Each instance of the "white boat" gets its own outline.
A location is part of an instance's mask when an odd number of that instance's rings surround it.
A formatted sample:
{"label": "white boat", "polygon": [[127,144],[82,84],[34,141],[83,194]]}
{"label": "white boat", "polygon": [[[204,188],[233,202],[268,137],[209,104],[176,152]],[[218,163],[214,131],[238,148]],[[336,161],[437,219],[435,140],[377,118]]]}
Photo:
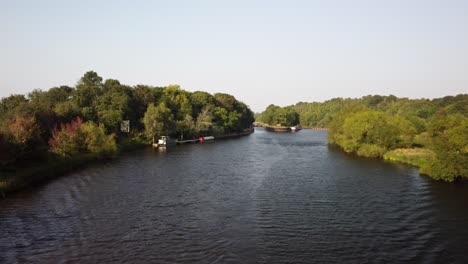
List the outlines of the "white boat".
{"label": "white boat", "polygon": [[297,126],[290,127],[292,132],[296,132],[301,130],[303,128],[299,125]]}
{"label": "white boat", "polygon": [[158,140],[157,144],[154,144],[154,146],[160,148],[160,147],[164,147],[171,146],[176,144],[176,141],[172,139],[168,136],[160,136],[162,137]]}

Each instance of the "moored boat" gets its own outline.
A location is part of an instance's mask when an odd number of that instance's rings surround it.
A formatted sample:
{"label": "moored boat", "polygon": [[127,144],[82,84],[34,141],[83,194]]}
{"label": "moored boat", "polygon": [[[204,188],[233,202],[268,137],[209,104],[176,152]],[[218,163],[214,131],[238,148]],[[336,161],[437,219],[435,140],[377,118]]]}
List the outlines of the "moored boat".
{"label": "moored boat", "polygon": [[291,131],[294,132],[296,132],[302,130],[302,127],[299,125],[291,127]]}
{"label": "moored boat", "polygon": [[176,141],[172,139],[168,136],[161,136],[157,143],[153,144],[153,147],[160,148],[164,148],[170,146],[172,146],[176,144]]}
{"label": "moored boat", "polygon": [[276,132],[292,132],[291,127],[281,126],[265,126],[265,128],[267,131]]}

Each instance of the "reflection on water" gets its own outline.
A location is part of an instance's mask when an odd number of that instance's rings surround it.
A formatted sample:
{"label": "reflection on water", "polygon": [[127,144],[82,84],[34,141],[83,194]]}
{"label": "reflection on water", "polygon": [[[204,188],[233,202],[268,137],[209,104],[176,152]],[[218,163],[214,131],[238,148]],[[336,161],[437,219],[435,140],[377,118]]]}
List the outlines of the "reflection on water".
{"label": "reflection on water", "polygon": [[416,170],[410,166],[354,157],[326,144],[326,132],[304,130],[298,133],[276,134],[257,129],[255,134],[243,138],[204,144],[179,146],[163,152],[147,149],[129,153],[123,158],[88,168],[54,181],[33,191],[23,192],[0,202],[0,262],[53,262],[107,263],[112,262],[172,263],[177,262],[259,263],[362,262],[466,262],[465,246],[468,241],[468,212],[465,205],[468,200],[468,185],[436,182],[418,175]]}

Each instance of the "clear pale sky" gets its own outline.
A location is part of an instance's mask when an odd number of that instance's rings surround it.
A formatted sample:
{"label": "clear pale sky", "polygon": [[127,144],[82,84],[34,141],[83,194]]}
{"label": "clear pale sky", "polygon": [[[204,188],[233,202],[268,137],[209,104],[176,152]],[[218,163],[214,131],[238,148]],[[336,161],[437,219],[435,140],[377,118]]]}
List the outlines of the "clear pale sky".
{"label": "clear pale sky", "polygon": [[142,84],[157,85],[179,84],[186,90],[230,93],[246,103],[255,111],[262,111],[268,104],[287,105],[302,101],[321,101],[335,97],[359,97],[369,94],[393,95],[414,98],[431,98],[468,92],[468,1],[432,0],[306,1],[256,1],[252,0],[240,1],[83,1],[40,1],[0,0],[0,97],[63,85],[73,86],[86,71],[93,70],[105,78],[115,78],[128,85]]}

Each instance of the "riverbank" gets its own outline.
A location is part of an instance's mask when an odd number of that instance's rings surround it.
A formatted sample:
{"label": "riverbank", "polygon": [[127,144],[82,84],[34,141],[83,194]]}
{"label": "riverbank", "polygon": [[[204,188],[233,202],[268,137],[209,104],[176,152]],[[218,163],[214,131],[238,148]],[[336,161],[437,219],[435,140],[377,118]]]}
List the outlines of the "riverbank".
{"label": "riverbank", "polygon": [[[437,157],[436,153],[432,150],[427,148],[400,148],[385,152],[381,155],[373,157],[376,158],[380,158],[387,161],[396,162],[410,165],[418,168],[420,174],[427,176],[435,180],[441,180],[449,182],[458,181],[466,181],[466,178],[461,176],[440,177],[433,173],[435,167],[440,166],[440,161]],[[355,155],[362,157],[368,157],[356,151]],[[442,167],[443,170],[448,170],[449,168]],[[344,148],[338,145],[343,151]],[[456,175],[456,171],[454,175]]]}
{"label": "riverbank", "polygon": [[215,137],[215,141],[217,139],[225,139],[236,138],[249,135],[255,132],[254,128],[250,128],[248,129],[244,129],[244,131],[243,132],[233,133],[222,135]]}
{"label": "riverbank", "polygon": [[[222,135],[218,135],[213,137],[214,140],[221,139],[225,139],[236,138],[252,134],[253,132],[254,134],[254,128],[250,128],[248,129],[244,129],[244,131],[242,132],[231,133]],[[178,145],[188,144],[192,144],[199,143],[202,137],[198,138],[189,140],[177,140],[176,143]]]}
{"label": "riverbank", "polygon": [[[272,126],[270,126],[261,122],[254,122],[253,125],[255,127],[262,127],[268,130],[269,129],[274,132],[274,128],[280,128],[278,129],[282,131],[281,132],[288,130],[289,127],[278,126],[280,127]],[[304,126],[300,125],[302,129],[314,130],[321,131],[327,131],[330,129],[323,127],[318,127]],[[290,132],[290,131],[286,131],[288,132]]]}
{"label": "riverbank", "polygon": [[50,155],[41,161],[37,161],[26,164],[21,164],[10,168],[6,168],[0,171],[0,198],[4,198],[9,194],[31,187],[39,185],[66,174],[86,167],[97,162],[117,158],[122,153],[141,148],[147,145],[139,140],[129,139],[119,143],[117,152],[112,154],[100,155],[93,153],[82,153],[69,158],[62,158]]}
{"label": "riverbank", "polygon": [[[30,163],[26,166],[18,165],[14,167],[3,169],[0,173],[0,198],[3,198],[12,193],[31,187],[46,183],[51,180],[57,178],[74,171],[85,168],[90,165],[107,160],[118,158],[120,154],[148,146],[142,140],[132,139],[122,140],[118,145],[118,152],[106,155],[100,155],[89,153],[84,153],[76,155],[71,158],[60,158],[56,156],[50,156],[41,161]],[[239,133],[232,133],[218,136],[214,139],[226,139],[242,137],[254,133],[254,129],[247,129]]]}
{"label": "riverbank", "polygon": [[388,152],[383,155],[383,159],[391,161],[399,162],[415,166],[419,168],[423,168],[431,163],[436,157],[435,153],[431,150],[426,148],[415,148],[413,149],[396,149]]}

